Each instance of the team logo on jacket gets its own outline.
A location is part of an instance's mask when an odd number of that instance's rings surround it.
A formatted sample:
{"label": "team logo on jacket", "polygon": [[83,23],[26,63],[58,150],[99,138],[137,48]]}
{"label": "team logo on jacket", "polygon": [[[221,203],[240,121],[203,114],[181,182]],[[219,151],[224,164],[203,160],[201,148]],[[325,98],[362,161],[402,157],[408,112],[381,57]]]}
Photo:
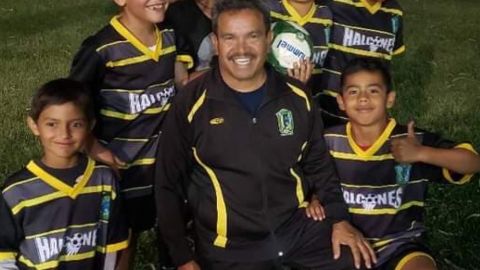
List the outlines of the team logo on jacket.
{"label": "team logo on jacket", "polygon": [[393,16],[391,20],[392,24],[392,27],[393,33],[397,33],[399,29],[400,25],[400,20],[398,16],[394,16],[394,18]]}
{"label": "team logo on jacket", "polygon": [[276,113],[276,114],[279,131],[281,136],[288,136],[293,135],[294,131],[294,124],[292,112],[289,110],[283,108]]}

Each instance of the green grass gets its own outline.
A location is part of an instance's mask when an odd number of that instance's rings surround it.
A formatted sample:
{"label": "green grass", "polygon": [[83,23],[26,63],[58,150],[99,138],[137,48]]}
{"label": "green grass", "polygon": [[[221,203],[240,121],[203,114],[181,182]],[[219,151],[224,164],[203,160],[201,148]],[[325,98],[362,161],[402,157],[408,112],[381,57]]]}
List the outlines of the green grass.
{"label": "green grass", "polygon": [[[398,101],[393,114],[402,123],[414,118],[417,126],[434,131],[455,140],[468,140],[480,147],[480,86],[480,15],[480,6],[477,0],[400,0],[406,12],[405,25],[406,54],[394,61],[394,71]],[[27,105],[34,89],[48,80],[67,75],[72,57],[82,40],[102,27],[116,11],[110,1],[86,0],[45,0],[37,1],[15,0],[3,0],[0,10],[0,95],[2,103],[0,125],[0,179],[17,170],[31,158],[39,155],[39,150],[34,138],[26,129],[25,120]],[[427,219],[430,232],[430,246],[438,256],[440,265],[445,269],[480,269],[480,185],[477,177],[470,184],[460,187],[432,185],[428,207]],[[154,256],[151,237],[146,236],[142,241],[137,269],[141,269]]]}

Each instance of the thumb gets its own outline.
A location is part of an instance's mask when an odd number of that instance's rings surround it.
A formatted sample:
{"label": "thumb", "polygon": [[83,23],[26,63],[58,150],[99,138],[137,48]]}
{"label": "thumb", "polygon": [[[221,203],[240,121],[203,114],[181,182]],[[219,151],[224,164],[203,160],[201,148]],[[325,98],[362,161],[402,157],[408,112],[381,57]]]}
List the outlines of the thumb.
{"label": "thumb", "polygon": [[413,138],[415,138],[415,132],[414,127],[415,123],[413,120],[409,122],[408,125],[408,137]]}

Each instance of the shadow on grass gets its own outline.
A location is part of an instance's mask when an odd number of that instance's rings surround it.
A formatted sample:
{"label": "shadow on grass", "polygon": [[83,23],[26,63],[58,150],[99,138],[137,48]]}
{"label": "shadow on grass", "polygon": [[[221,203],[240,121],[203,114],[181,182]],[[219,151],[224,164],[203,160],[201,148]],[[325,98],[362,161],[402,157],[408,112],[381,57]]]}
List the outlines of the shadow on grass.
{"label": "shadow on grass", "polygon": [[103,17],[110,14],[115,14],[116,8],[111,2],[92,2],[66,7],[56,8],[35,12],[35,10],[26,12],[15,16],[4,18],[0,18],[0,34],[5,37],[34,35],[53,30],[61,27],[81,24],[79,22],[91,20],[96,17]]}

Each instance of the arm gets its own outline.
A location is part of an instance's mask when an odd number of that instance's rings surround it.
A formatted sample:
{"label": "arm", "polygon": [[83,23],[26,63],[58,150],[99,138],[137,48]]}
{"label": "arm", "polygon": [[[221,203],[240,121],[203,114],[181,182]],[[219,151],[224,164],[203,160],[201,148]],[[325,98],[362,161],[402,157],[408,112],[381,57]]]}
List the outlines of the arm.
{"label": "arm", "polygon": [[408,134],[406,138],[401,138],[392,140],[392,153],[397,162],[406,163],[410,163],[421,162],[443,168],[461,174],[472,174],[480,171],[480,157],[469,144],[461,144],[456,147],[447,149],[443,148],[439,148],[423,145],[419,142],[415,136],[414,123],[410,122],[408,125]]}
{"label": "arm", "polygon": [[191,159],[191,152],[190,148],[191,144],[190,127],[187,121],[187,107],[184,97],[191,91],[183,91],[178,94],[168,115],[162,128],[162,133],[159,148],[157,154],[157,160],[155,182],[155,194],[158,222],[159,227],[167,245],[174,264],[178,266],[183,266],[193,260],[193,255],[186,240],[185,223],[183,214],[184,202],[184,198],[180,189],[182,179],[188,179],[188,170]]}
{"label": "arm", "polygon": [[17,227],[10,209],[4,199],[3,195],[0,192],[0,225],[2,229],[0,231],[0,269],[11,270],[18,270],[16,263],[16,258],[18,250],[18,246],[22,238],[19,232],[19,228]]}

